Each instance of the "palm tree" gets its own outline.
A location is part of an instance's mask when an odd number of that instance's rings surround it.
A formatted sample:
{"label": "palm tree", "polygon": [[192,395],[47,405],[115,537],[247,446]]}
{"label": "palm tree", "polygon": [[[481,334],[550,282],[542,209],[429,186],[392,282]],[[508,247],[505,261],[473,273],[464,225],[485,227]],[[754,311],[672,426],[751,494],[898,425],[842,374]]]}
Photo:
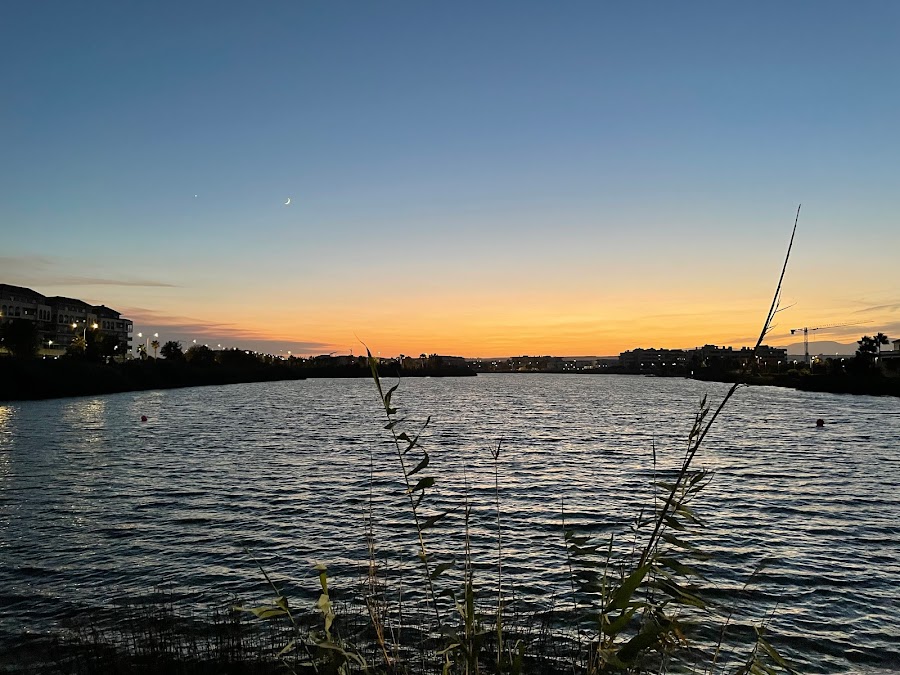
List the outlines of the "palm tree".
{"label": "palm tree", "polygon": [[864,336],[856,343],[860,346],[857,351],[857,355],[861,355],[865,356],[876,352],[875,340],[868,336]]}
{"label": "palm tree", "polygon": [[154,339],[155,340],[151,341],[150,345],[154,350],[154,359],[158,358],[157,357],[157,350],[158,350],[160,346],[160,342],[158,340]]}
{"label": "palm tree", "polygon": [[874,340],[878,355],[880,356],[881,346],[889,344],[889,340],[888,336],[880,332],[872,339]]}

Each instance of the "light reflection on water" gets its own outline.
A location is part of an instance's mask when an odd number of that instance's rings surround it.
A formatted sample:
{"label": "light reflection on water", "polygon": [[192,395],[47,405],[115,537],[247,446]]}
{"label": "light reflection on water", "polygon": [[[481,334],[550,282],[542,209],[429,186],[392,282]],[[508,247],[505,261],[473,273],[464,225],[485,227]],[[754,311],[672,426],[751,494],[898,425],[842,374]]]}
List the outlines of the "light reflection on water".
{"label": "light reflection on water", "polygon": [[[363,533],[371,449],[375,456],[377,539],[381,556],[412,567],[414,549],[396,463],[371,382],[367,380],[312,380],[136,393],[0,406],[0,629],[9,636],[25,627],[41,630],[70,615],[165,585],[189,602],[224,601],[232,595],[258,597],[269,592],[242,547],[247,546],[297,595],[311,598],[310,565],[324,560],[336,575],[335,586],[349,585],[366,554]],[[762,557],[775,559],[760,576],[757,606],[778,607],[773,628],[791,651],[807,656],[806,671],[839,672],[890,666],[900,655],[900,542],[900,460],[897,453],[900,424],[897,399],[827,395],[768,388],[741,389],[697,460],[715,476],[695,506],[709,524],[700,541],[725,567],[716,584],[723,599],[736,592]],[[427,415],[433,418],[423,437],[432,457],[436,504],[456,507],[467,493],[473,505],[473,539],[476,549],[493,561],[493,470],[488,448],[503,440],[500,463],[506,575],[521,597],[539,603],[564,602],[567,589],[560,525],[560,498],[565,497],[566,520],[596,534],[626,527],[641,506],[652,502],[652,445],[656,446],[662,472],[680,460],[697,402],[705,392],[716,402],[727,385],[672,379],[608,376],[497,375],[473,378],[404,380],[396,396],[408,430],[416,432]],[[448,554],[459,554],[458,516],[436,545]],[[814,428],[818,416],[827,420],[825,429]]]}

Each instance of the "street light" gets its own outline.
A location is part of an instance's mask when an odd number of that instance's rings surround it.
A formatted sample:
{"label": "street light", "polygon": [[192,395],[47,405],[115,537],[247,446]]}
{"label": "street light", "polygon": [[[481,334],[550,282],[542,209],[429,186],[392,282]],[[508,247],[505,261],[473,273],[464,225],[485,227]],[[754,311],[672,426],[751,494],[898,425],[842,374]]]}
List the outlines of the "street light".
{"label": "street light", "polygon": [[[86,334],[87,324],[86,319],[83,323],[84,326],[83,331],[83,339],[86,347]],[[96,330],[98,328],[98,324],[95,321],[91,326],[92,330]],[[73,321],[72,328],[77,330],[78,323]]]}
{"label": "street light", "polygon": [[[149,336],[150,338],[149,334],[146,338],[145,343],[145,354],[149,346]],[[143,335],[140,331],[137,335],[139,338],[143,339]],[[153,337],[158,339],[159,335],[159,334],[154,332]]]}

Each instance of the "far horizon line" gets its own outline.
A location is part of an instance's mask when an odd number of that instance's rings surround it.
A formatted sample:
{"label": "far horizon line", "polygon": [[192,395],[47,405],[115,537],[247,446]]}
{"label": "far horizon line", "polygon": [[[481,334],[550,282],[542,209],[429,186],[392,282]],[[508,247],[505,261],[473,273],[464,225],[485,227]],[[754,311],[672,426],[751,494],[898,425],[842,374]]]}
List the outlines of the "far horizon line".
{"label": "far horizon line", "polygon": [[[461,354],[431,352],[425,355],[432,355],[462,358],[468,360],[493,360],[530,357],[536,358],[585,359],[618,359],[620,354],[638,349],[657,350],[671,350],[690,351],[702,349],[702,345],[693,347],[634,347],[615,354],[564,354],[560,355],[552,352],[513,353],[486,356],[480,355],[476,356]],[[282,349],[277,351],[267,352],[273,355],[287,355],[299,358],[315,358],[324,356],[339,357],[365,357],[365,353],[356,353],[352,351],[344,353],[334,351],[326,353],[314,353],[310,352],[300,353]],[[784,345],[768,345],[774,348],[787,350],[789,354],[803,354],[803,342]],[[417,358],[419,357],[401,352],[391,355],[383,355],[380,351],[372,355],[377,358],[384,359],[396,359],[400,357]],[[854,349],[856,341],[848,343],[825,341],[809,342],[810,345],[828,343]],[[722,345],[721,348],[739,350],[753,347],[750,345]],[[223,346],[219,349],[237,349],[256,352],[261,351],[237,346]],[[840,354],[845,356],[850,352]]]}

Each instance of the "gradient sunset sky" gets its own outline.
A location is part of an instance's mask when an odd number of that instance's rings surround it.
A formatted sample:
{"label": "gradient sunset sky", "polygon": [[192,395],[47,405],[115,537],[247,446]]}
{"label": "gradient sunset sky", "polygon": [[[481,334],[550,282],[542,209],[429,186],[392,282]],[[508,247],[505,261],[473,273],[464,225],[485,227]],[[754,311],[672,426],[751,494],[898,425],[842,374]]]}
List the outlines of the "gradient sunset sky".
{"label": "gradient sunset sky", "polygon": [[360,339],[384,355],[429,352],[469,356],[614,354],[635,347],[692,347],[708,343],[740,346],[754,342],[772,296],[798,203],[803,205],[780,317],[769,344],[791,344],[790,328],[842,323],[859,325],[819,333],[820,339],[851,341],[878,331],[900,336],[900,2],[804,2],[45,2],[7,2],[0,11],[0,281],[111,306],[161,338],[307,354],[360,352]]}

